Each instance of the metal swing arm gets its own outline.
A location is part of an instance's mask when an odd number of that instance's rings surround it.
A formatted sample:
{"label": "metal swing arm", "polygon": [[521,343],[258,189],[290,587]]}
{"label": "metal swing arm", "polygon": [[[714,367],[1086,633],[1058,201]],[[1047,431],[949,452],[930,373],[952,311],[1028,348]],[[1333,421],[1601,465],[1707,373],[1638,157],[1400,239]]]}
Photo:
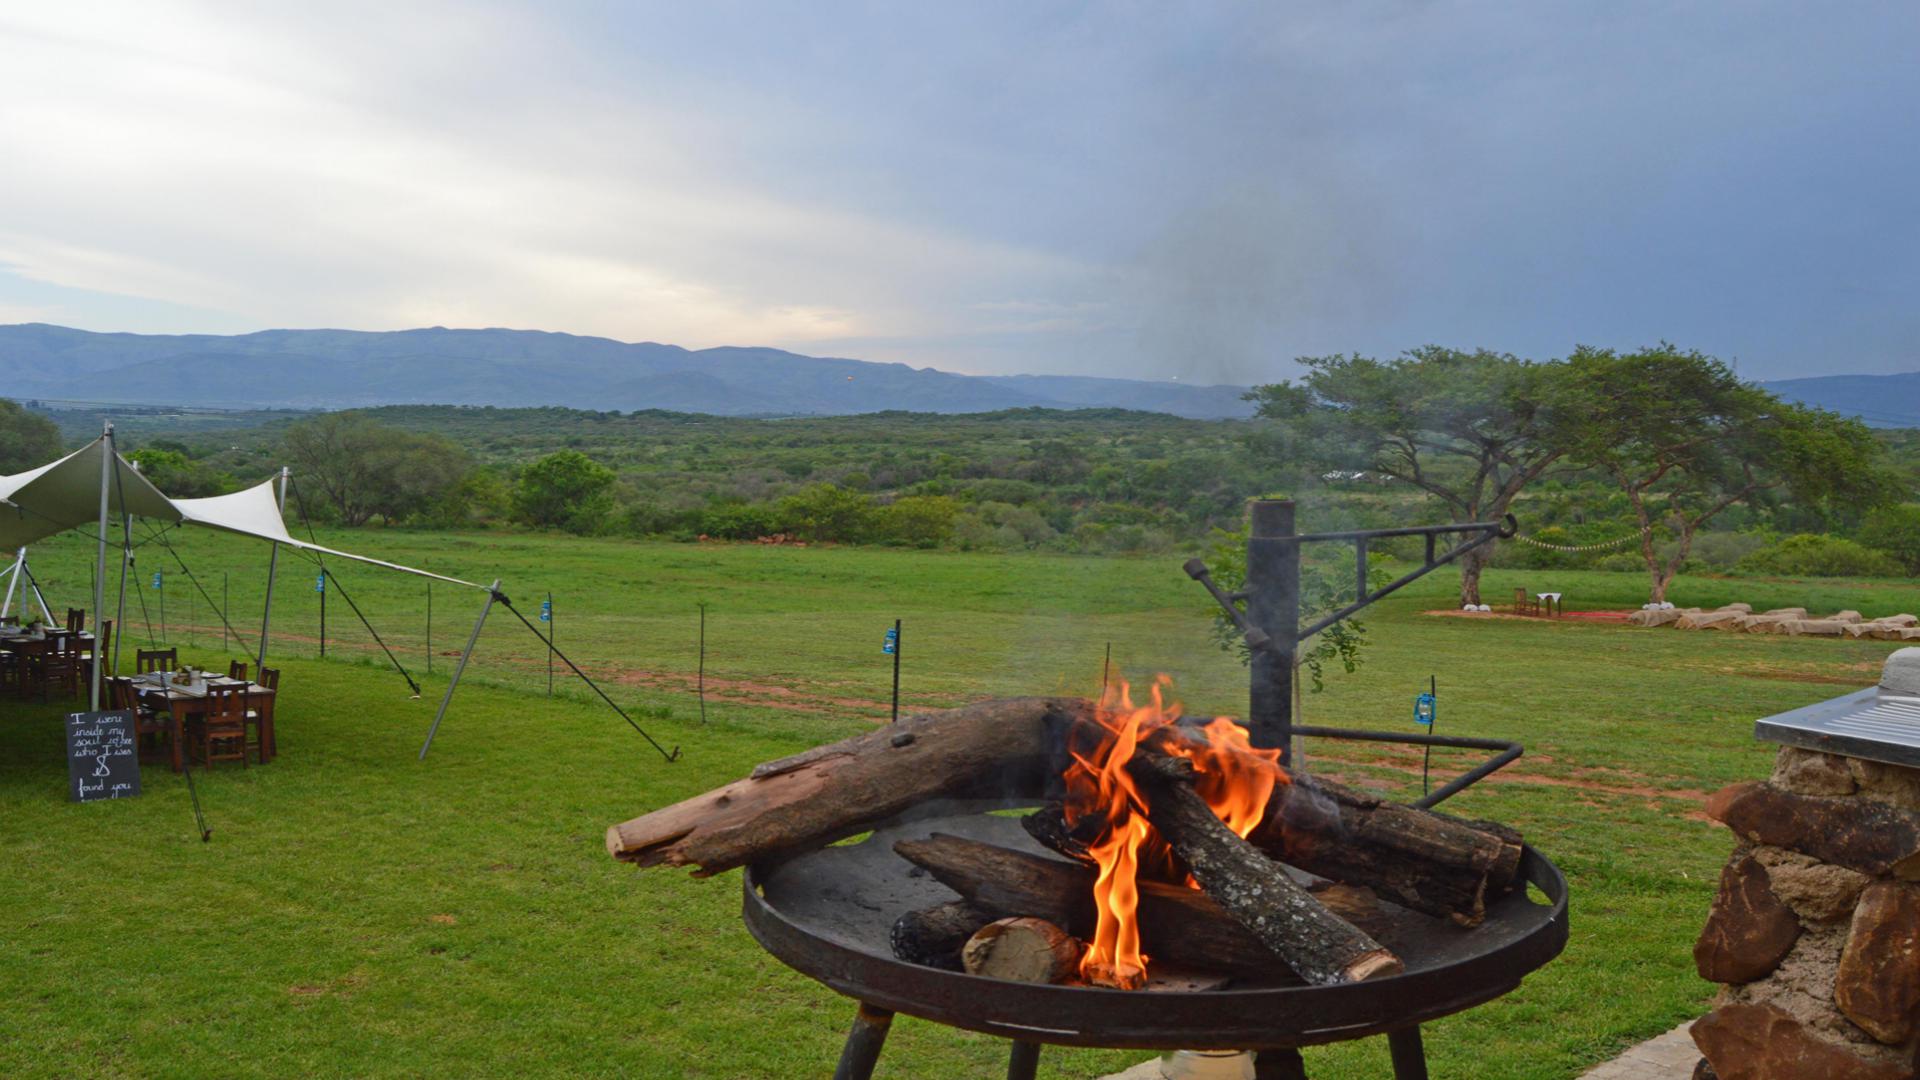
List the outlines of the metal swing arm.
{"label": "metal swing arm", "polygon": [[[1502,521],[1305,534],[1283,539],[1292,546],[1309,542],[1354,541],[1356,601],[1294,632],[1291,644],[1308,638],[1420,578],[1497,539],[1511,537],[1517,533],[1517,520],[1509,513]],[[1375,591],[1368,588],[1368,557],[1370,540],[1418,535],[1425,538],[1425,557],[1423,565]],[[1184,564],[1186,573],[1205,587],[1254,650],[1271,650],[1275,645],[1270,635],[1253,624],[1238,605],[1251,595],[1246,589],[1230,593],[1215,583],[1203,561],[1195,557]],[[1454,534],[1476,534],[1443,552],[1438,552],[1437,538]]]}

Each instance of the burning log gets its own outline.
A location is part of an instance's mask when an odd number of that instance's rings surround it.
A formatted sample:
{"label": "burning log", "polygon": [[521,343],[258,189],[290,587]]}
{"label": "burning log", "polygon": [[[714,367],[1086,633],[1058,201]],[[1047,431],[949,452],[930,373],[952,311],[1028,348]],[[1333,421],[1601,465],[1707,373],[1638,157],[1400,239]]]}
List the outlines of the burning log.
{"label": "burning log", "polygon": [[1352,924],[1332,913],[1276,864],[1225,824],[1192,786],[1192,762],[1148,752],[1135,756],[1127,767],[1148,790],[1147,820],[1185,862],[1201,888],[1308,982],[1325,986],[1400,973],[1405,968],[1399,958]]}
{"label": "burning log", "polygon": [[[1246,838],[1267,855],[1317,875],[1368,888],[1408,908],[1472,927],[1484,918],[1486,901],[1510,888],[1517,877],[1522,845],[1520,834],[1500,824],[1467,821],[1370,796],[1325,779],[1294,772],[1289,783],[1275,788],[1264,821]],[[1086,845],[1105,825],[1098,817],[1068,826],[1064,805],[1055,801],[1021,819],[1026,832],[1045,847],[1077,860],[1089,860]]]}
{"label": "burning log", "polygon": [[890,944],[896,957],[913,963],[955,971],[963,970],[961,951],[973,935],[995,919],[996,915],[964,900],[956,900],[929,908],[906,912],[890,928]]}
{"label": "burning log", "polygon": [[1483,921],[1487,900],[1509,890],[1518,878],[1523,843],[1515,830],[1485,822],[1472,822],[1387,801],[1321,778],[1298,774],[1275,792],[1262,823],[1247,837],[1255,846],[1309,873],[1371,888],[1382,897],[1409,908],[1471,926]]}
{"label": "burning log", "polygon": [[770,856],[812,848],[856,833],[929,799],[1041,791],[1062,729],[1092,710],[1085,701],[1056,698],[992,699],[957,709],[923,715],[756,768],[748,778],[609,828],[606,847],[616,858],[641,865],[695,866],[695,876],[708,876]]}
{"label": "burning log", "polygon": [[1065,981],[1076,973],[1084,947],[1080,941],[1051,922],[1033,917],[1012,917],[989,923],[972,936],[960,951],[964,968],[970,974],[1023,982],[1056,983]]}
{"label": "burning log", "polygon": [[[1045,919],[1083,937],[1091,933],[1096,920],[1092,892],[1096,871],[1089,867],[955,836],[936,834],[927,839],[896,841],[894,851],[960,895],[966,903],[993,916],[1027,915]],[[1137,913],[1144,949],[1156,959],[1182,967],[1269,978],[1286,970],[1285,961],[1203,892],[1181,885],[1142,880]],[[1365,890],[1331,887],[1316,896],[1339,915],[1362,926],[1377,926],[1382,912]]]}

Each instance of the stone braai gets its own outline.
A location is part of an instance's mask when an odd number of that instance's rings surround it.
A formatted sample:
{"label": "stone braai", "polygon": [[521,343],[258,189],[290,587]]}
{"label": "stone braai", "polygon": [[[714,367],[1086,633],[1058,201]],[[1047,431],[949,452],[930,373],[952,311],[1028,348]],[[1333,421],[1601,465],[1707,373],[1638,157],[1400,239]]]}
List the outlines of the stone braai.
{"label": "stone braai", "polygon": [[[1691,1027],[1704,1059],[1700,1073],[1724,1080],[1896,1080],[1920,1076],[1920,767],[1908,763],[1920,732],[1889,731],[1885,747],[1862,739],[1858,731],[1823,750],[1817,736],[1770,719],[1757,725],[1761,737],[1784,742],[1769,780],[1731,785],[1708,800],[1708,812],[1735,833],[1737,841],[1694,953],[1700,975],[1723,986],[1711,1012]],[[1910,698],[1920,707],[1920,647],[1893,654],[1879,690],[1847,697],[1880,709]]]}

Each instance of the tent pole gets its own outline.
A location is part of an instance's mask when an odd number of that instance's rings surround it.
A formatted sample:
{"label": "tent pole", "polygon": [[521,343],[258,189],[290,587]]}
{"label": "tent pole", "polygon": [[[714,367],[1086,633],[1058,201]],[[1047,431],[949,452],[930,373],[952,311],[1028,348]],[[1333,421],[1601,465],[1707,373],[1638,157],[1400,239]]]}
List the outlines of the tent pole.
{"label": "tent pole", "polygon": [[[256,670],[263,668],[268,641],[274,581],[277,570],[277,561],[279,545],[276,540],[272,545],[264,608],[260,643],[256,661]],[[280,513],[284,516],[284,510],[287,484],[290,468],[283,466],[279,476],[278,503]]]}
{"label": "tent pole", "polygon": [[26,548],[22,546],[16,554],[16,559],[12,565],[5,573],[10,575],[4,604],[0,604],[0,618],[7,616],[10,612],[15,590],[19,583],[21,576],[20,571],[25,559]]}
{"label": "tent pole", "polygon": [[122,522],[122,555],[115,623],[116,627],[113,644],[112,672],[117,676],[121,641],[126,635],[125,607],[126,585],[128,570],[132,562],[132,552],[130,540],[131,516],[123,505]]}
{"label": "tent pole", "polygon": [[449,686],[438,709],[419,755],[419,760],[424,760],[469,660],[477,644],[477,640],[495,600],[499,593],[500,579],[495,579],[488,591],[488,597],[474,626],[468,643],[460,658],[452,675]]}
{"label": "tent pole", "polygon": [[[55,621],[37,580],[27,563],[22,561],[22,572],[26,577],[29,589],[33,598],[38,600],[44,617],[48,625],[53,625]],[[31,605],[23,594],[23,606],[30,609]]]}
{"label": "tent pole", "polygon": [[102,436],[103,448],[99,505],[97,559],[95,570],[93,607],[95,619],[93,661],[90,665],[90,711],[98,711],[100,702],[101,672],[105,659],[100,648],[104,643],[104,586],[110,486],[113,462],[116,455],[113,437],[113,424],[107,422]]}

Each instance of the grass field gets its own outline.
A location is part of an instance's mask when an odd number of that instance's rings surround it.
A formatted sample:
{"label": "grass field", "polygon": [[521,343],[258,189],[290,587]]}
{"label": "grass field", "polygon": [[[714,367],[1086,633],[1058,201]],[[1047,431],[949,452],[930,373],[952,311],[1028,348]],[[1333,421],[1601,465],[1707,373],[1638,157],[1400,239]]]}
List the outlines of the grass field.
{"label": "grass field", "polygon": [[[551,589],[560,643],[682,761],[670,765],[562,672],[549,701],[544,647],[507,612],[496,613],[429,760],[414,759],[453,657],[427,658],[424,585],[374,569],[336,565],[355,600],[425,686],[414,701],[336,593],[328,603],[329,661],[321,663],[312,565],[283,557],[272,650],[285,666],[280,759],[265,768],[226,767],[198,779],[214,841],[199,844],[183,779],[149,767],[140,799],[80,806],[64,802],[58,707],[0,703],[0,918],[0,1074],[11,1076],[553,1075],[783,1077],[827,1072],[852,1006],[764,955],[739,924],[736,874],[707,881],[613,864],[600,843],[605,825],[730,780],[758,761],[860,730],[886,715],[889,671],[879,638],[895,616],[906,620],[905,705],[921,708],[992,694],[1097,690],[1105,645],[1126,673],[1169,672],[1192,711],[1238,712],[1245,673],[1206,642],[1207,611],[1175,560],[976,555],[859,549],[639,544],[536,536],[365,531],[321,540],[503,587],[530,620]],[[1412,695],[1438,675],[1441,732],[1509,736],[1527,743],[1526,759],[1449,807],[1515,823],[1570,876],[1573,938],[1565,955],[1504,999],[1426,1029],[1436,1076],[1564,1077],[1697,1013],[1708,994],[1688,955],[1731,839],[1697,814],[1704,792],[1767,771],[1771,752],[1751,739],[1751,719],[1870,683],[1890,644],[1423,615],[1451,605],[1445,571],[1377,607],[1366,665],[1305,702],[1309,721],[1408,729]],[[146,545],[129,582],[131,649],[160,628],[152,571],[166,569],[167,639],[206,664],[237,654],[161,544]],[[1873,615],[1920,607],[1920,590],[1899,584],[1682,579],[1675,602],[1854,607]],[[991,1076],[1005,1067],[998,1042],[903,1018],[894,1028],[881,1076]],[[226,567],[231,621],[256,636],[266,550],[235,538],[174,534],[179,551],[217,601]],[[1645,583],[1632,575],[1492,573],[1490,600],[1520,585],[1565,590],[1572,608],[1637,606]],[[1418,757],[1308,743],[1311,768],[1404,793],[1418,791]],[[34,553],[55,607],[86,604],[91,548],[76,535]],[[458,651],[482,600],[479,591],[434,587],[433,653]],[[1383,1076],[1383,1042],[1308,1050],[1315,1077]],[[1048,1049],[1042,1075],[1086,1078],[1135,1055]],[[697,602],[708,603],[708,720],[694,698]]]}

